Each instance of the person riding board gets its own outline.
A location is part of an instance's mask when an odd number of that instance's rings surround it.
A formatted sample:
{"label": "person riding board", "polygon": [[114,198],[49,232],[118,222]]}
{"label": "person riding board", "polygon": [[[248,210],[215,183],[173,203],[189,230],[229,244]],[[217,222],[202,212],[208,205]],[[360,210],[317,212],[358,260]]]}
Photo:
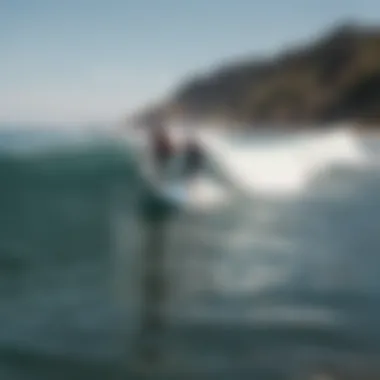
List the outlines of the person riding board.
{"label": "person riding board", "polygon": [[[156,120],[152,127],[153,157],[157,173],[161,178],[168,169],[169,163],[175,153],[174,145],[169,135],[165,129],[162,122]],[[184,164],[181,175],[185,178],[190,179],[199,172],[203,165],[204,159],[204,153],[196,140],[195,136],[189,135],[185,146],[181,149],[184,156]]]}

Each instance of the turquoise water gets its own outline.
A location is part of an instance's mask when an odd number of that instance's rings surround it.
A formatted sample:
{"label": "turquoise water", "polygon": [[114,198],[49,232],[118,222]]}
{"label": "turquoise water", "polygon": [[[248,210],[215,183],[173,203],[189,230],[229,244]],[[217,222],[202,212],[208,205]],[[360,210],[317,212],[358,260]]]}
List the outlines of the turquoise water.
{"label": "turquoise water", "polygon": [[[171,213],[152,228],[163,228],[168,290],[166,297],[166,327],[159,344],[167,372],[151,378],[199,379],[310,379],[313,374],[328,373],[334,378],[359,379],[379,378],[380,318],[379,234],[380,174],[376,168],[334,167],[317,178],[304,193],[290,199],[237,199],[224,209],[202,214]],[[143,188],[136,166],[120,143],[102,137],[46,133],[4,132],[1,142],[0,173],[0,271],[0,379],[118,379],[133,378],[130,361],[139,324],[139,308],[141,297],[141,257],[152,230],[146,211],[157,216],[159,211],[141,203]],[[379,145],[372,141],[374,153]]]}

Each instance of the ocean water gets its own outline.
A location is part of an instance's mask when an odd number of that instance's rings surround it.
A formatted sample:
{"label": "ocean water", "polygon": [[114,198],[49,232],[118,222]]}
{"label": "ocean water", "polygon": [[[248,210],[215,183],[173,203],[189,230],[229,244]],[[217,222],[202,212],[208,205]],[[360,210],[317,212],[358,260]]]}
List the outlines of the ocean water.
{"label": "ocean water", "polygon": [[[134,368],[135,346],[141,326],[143,256],[160,251],[164,254],[166,289],[164,308],[165,324],[156,346],[162,363],[148,375],[155,379],[380,379],[380,258],[380,172],[377,163],[380,151],[380,141],[358,136],[345,129],[338,131],[282,137],[228,136],[207,132],[202,137],[215,171],[233,183],[236,195],[222,207],[165,213],[149,204],[142,208],[145,189],[132,148],[121,139],[88,133],[6,130],[0,132],[0,271],[0,379],[129,379],[146,378]],[[161,234],[158,247],[150,242],[157,232]]]}

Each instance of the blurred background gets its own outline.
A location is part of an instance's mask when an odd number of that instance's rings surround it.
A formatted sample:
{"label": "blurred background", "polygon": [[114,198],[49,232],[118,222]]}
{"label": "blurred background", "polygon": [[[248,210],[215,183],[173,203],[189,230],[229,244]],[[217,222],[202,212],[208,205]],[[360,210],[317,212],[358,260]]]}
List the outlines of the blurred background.
{"label": "blurred background", "polygon": [[[380,110],[380,6],[375,0],[255,2],[221,0],[217,2],[158,0],[83,0],[59,2],[44,0],[0,0],[0,194],[0,380],[57,379],[380,379],[380,278],[379,274],[380,140],[377,134]],[[145,173],[147,128],[153,121],[162,123],[175,135],[197,135],[205,156],[201,186],[179,201],[165,198],[151,185]]]}

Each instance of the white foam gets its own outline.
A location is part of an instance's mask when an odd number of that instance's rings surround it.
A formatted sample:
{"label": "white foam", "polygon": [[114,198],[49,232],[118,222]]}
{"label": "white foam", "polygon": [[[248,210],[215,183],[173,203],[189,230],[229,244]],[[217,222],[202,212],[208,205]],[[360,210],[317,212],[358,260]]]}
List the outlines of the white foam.
{"label": "white foam", "polygon": [[319,172],[337,163],[342,164],[355,165],[365,163],[365,157],[354,134],[350,130],[340,129],[332,132],[311,134],[302,136],[296,135],[275,143],[267,144],[263,143],[257,144],[253,140],[252,144],[232,144],[226,136],[210,131],[201,131],[200,138],[211,158],[231,181],[238,187],[248,193],[283,194],[293,194],[302,191]]}

